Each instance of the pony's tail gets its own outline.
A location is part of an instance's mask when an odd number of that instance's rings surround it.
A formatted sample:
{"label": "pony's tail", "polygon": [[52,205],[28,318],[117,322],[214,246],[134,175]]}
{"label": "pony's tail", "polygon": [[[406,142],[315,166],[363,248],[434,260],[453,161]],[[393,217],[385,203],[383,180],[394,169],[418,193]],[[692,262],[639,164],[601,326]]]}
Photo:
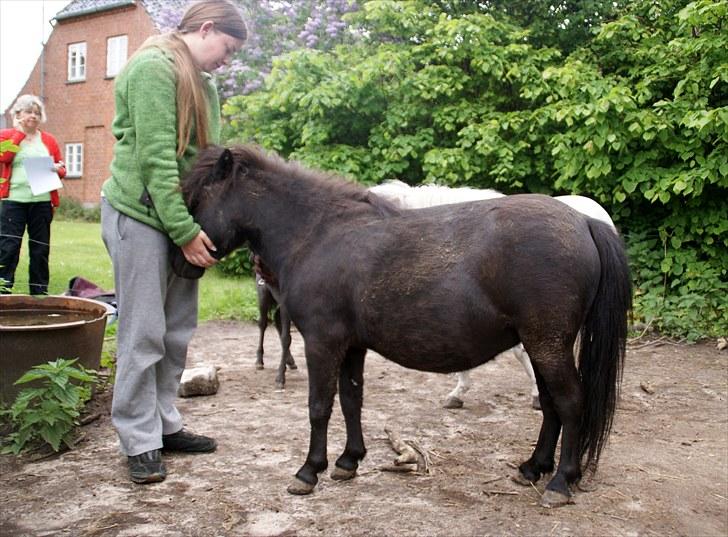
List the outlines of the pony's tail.
{"label": "pony's tail", "polygon": [[631,305],[631,284],[629,268],[624,243],[611,226],[590,218],[589,228],[600,258],[601,274],[596,294],[581,331],[578,369],[584,395],[584,409],[580,432],[580,454],[585,466],[595,470],[610,431],[618,397],[624,362],[627,332],[627,315]]}

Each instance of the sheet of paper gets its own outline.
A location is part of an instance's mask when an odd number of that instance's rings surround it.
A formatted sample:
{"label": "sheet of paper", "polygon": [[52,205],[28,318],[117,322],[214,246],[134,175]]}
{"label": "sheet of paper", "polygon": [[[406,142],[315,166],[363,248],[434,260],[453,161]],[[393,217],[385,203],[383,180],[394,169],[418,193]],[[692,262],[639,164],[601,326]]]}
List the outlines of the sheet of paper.
{"label": "sheet of paper", "polygon": [[31,190],[34,195],[43,194],[61,188],[63,186],[54,168],[53,159],[49,156],[47,157],[33,157],[25,158],[23,162]]}

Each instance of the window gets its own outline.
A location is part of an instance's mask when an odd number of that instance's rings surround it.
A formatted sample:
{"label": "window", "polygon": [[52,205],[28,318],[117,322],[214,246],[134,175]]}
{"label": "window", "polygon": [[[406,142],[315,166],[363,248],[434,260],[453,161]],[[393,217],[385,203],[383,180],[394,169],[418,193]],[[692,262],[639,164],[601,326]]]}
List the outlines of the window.
{"label": "window", "polygon": [[86,77],[86,42],[71,44],[68,47],[68,81],[83,81]]}
{"label": "window", "polygon": [[117,75],[127,60],[127,49],[128,39],[126,35],[111,37],[107,39],[107,58],[106,77],[113,77]]}
{"label": "window", "polygon": [[83,144],[79,143],[71,143],[65,145],[65,162],[67,173],[66,177],[81,177],[83,170]]}

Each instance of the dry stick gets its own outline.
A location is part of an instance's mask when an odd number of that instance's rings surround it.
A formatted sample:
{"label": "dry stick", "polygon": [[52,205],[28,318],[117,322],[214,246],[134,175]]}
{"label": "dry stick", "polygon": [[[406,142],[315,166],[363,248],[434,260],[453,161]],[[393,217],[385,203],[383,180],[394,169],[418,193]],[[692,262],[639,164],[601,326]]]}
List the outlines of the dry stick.
{"label": "dry stick", "polygon": [[630,345],[629,348],[631,350],[636,350],[653,345],[663,344],[664,340],[667,340],[666,336],[661,336],[661,337],[652,341],[644,343],[644,344],[634,346]]}
{"label": "dry stick", "polygon": [[638,470],[643,472],[650,476],[661,478],[673,479],[678,480],[685,480],[688,478],[680,476],[661,474],[661,473],[649,471],[645,469],[640,466],[635,466]]}
{"label": "dry stick", "polygon": [[629,522],[629,519],[625,518],[612,514],[604,512],[603,512],[599,514],[601,514],[618,520],[626,522]]}
{"label": "dry stick", "polygon": [[119,526],[118,522],[110,525],[102,527],[97,527],[93,526],[84,532],[84,537],[91,537],[97,535],[101,532],[118,527]]}
{"label": "dry stick", "polygon": [[413,448],[402,440],[398,432],[391,429],[387,426],[385,426],[385,431],[392,446],[392,447],[400,456],[395,459],[394,464],[396,465],[412,463],[418,463],[418,454]]}
{"label": "dry stick", "polygon": [[402,473],[415,472],[417,471],[417,464],[395,464],[391,465],[384,465],[380,467],[381,471]]}
{"label": "dry stick", "polygon": [[642,332],[639,335],[634,338],[628,340],[629,343],[635,342],[641,339],[647,332],[650,328],[654,320],[654,317],[649,320]]}
{"label": "dry stick", "polygon": [[429,454],[417,442],[411,441],[403,441],[398,433],[385,425],[385,431],[392,446],[395,451],[401,455],[394,460],[394,468],[402,466],[405,468],[395,470],[392,466],[386,466],[381,468],[385,471],[412,471],[411,466],[415,463],[415,468],[418,473],[430,473],[431,460]]}
{"label": "dry stick", "polygon": [[417,464],[418,472],[428,474],[430,473],[431,459],[429,453],[423,448],[415,441],[409,441],[405,442],[417,453]]}
{"label": "dry stick", "polygon": [[83,426],[88,424],[100,418],[101,417],[101,413],[97,412],[89,415],[79,420],[79,425]]}

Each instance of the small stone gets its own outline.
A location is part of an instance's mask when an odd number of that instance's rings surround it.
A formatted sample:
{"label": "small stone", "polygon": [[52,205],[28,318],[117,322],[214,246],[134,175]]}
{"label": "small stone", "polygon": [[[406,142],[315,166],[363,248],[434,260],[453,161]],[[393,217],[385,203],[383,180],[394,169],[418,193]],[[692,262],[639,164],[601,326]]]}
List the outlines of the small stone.
{"label": "small stone", "polygon": [[184,370],[181,378],[181,382],[178,391],[178,396],[183,397],[187,397],[201,395],[212,395],[218,392],[219,382],[217,375],[217,370],[214,366],[208,365],[203,365],[190,368]]}

